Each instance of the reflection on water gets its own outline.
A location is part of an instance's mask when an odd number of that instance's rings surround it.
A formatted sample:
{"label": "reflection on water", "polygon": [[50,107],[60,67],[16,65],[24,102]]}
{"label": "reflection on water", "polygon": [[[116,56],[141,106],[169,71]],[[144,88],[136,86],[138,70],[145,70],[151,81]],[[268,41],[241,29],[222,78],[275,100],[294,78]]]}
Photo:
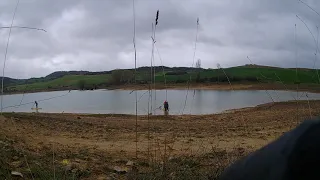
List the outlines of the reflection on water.
{"label": "reflection on water", "polygon": [[[264,103],[293,100],[297,99],[305,100],[310,99],[320,99],[320,94],[302,92],[270,91],[257,91],[253,90],[247,91],[204,90],[190,90],[186,101],[186,90],[168,90],[168,100],[170,112],[163,112],[163,103],[165,99],[165,90],[158,90],[152,94],[153,96],[152,111],[149,113],[158,114],[163,114],[168,113],[172,115],[179,114],[207,114],[221,112],[225,110],[259,105]],[[122,90],[98,90],[94,91],[71,91],[69,94],[68,91],[48,92],[25,94],[8,95],[4,96],[4,107],[12,106],[20,104],[21,98],[23,106],[5,108],[4,111],[9,112],[13,111],[18,112],[31,112],[31,108],[35,105],[32,103],[37,100],[42,112],[71,113],[106,113],[129,114],[135,114],[135,93],[129,93],[132,91]],[[148,114],[148,104],[149,92],[142,90],[138,92],[138,114]]]}

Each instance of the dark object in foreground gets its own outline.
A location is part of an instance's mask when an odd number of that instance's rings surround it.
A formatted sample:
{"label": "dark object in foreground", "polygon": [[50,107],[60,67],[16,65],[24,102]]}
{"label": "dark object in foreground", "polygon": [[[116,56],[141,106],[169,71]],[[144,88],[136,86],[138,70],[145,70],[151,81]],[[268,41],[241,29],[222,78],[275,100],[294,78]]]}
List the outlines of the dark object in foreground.
{"label": "dark object in foreground", "polygon": [[286,133],[273,142],[234,163],[234,164],[227,168],[220,178],[222,180],[281,180],[320,179],[320,173],[319,169],[320,159],[320,119],[314,120],[307,120],[294,129]]}

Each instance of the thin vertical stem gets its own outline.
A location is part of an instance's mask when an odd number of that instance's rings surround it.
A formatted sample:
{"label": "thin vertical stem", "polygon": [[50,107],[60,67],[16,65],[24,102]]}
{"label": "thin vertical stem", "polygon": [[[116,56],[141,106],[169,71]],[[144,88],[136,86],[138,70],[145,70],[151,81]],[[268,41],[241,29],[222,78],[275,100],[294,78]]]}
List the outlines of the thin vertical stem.
{"label": "thin vertical stem", "polygon": [[165,135],[164,144],[164,156],[163,160],[164,158],[163,163],[163,171],[164,177],[166,177],[166,173],[167,175],[166,170],[167,155],[167,138]]}
{"label": "thin vertical stem", "polygon": [[165,89],[165,99],[167,102],[167,89],[166,74],[164,68],[163,62],[159,51],[156,45],[156,42],[155,44],[155,48],[157,52],[161,63],[163,76],[164,77]]}
{"label": "thin vertical stem", "polygon": [[[199,18],[197,18],[197,22],[196,35],[195,43],[194,47],[193,60],[191,69],[192,67],[193,69],[194,64],[194,60],[196,55],[196,51],[198,38],[199,22]],[[183,109],[181,114],[183,114],[186,106],[188,95],[190,87],[190,84],[192,80],[192,72],[191,75],[189,77],[188,86],[187,90],[186,97],[184,104]]]}
{"label": "thin vertical stem", "polygon": [[219,65],[221,64],[218,64],[217,67],[222,70],[228,81],[229,85],[230,85],[232,90],[234,90],[230,80],[223,68]]}
{"label": "thin vertical stem", "polygon": [[[157,113],[155,112],[156,110],[156,87],[155,83],[156,83],[155,79],[156,75],[156,69],[157,68],[153,67],[153,74],[154,72],[153,76],[154,82],[153,80],[154,88],[154,112],[153,114]],[[156,39],[155,41],[156,35],[156,26],[157,28],[156,24],[154,27],[153,36],[153,49],[152,56],[153,62],[153,66],[155,66],[154,50],[154,48],[155,44],[154,46]]]}
{"label": "thin vertical stem", "polygon": [[318,79],[318,83],[320,83],[320,78],[318,69],[316,68],[316,64],[318,51],[318,47],[319,33],[319,29],[317,25],[317,39],[316,44],[317,42],[316,47],[316,51],[315,55],[314,68],[316,71]]}
{"label": "thin vertical stem", "polygon": [[[299,114],[298,103],[299,97],[298,90],[299,92],[298,72],[298,59],[297,55],[298,57],[297,50],[297,27],[295,23],[294,37],[295,45],[295,56],[296,72],[296,79],[297,89],[296,93],[297,97],[296,106],[297,115],[296,119],[297,117],[297,121],[298,123]],[[298,15],[297,17],[299,18]]]}
{"label": "thin vertical stem", "polygon": [[[154,87],[154,116],[156,113],[156,88],[155,83],[156,83],[155,79],[156,73],[155,60],[154,55],[154,51],[156,39],[156,30],[158,22],[159,13],[159,9],[156,14],[155,23],[154,22],[153,37],[153,42],[152,55],[154,70],[153,68],[154,72],[153,70],[154,74],[153,75],[154,81],[153,83]],[[154,151],[155,155],[154,153],[154,161],[157,162],[157,148],[155,147]],[[156,147],[157,144],[157,140],[158,141],[156,137],[157,137],[155,132],[152,134],[154,134],[155,144]],[[153,130],[154,128],[154,122],[153,124]]]}
{"label": "thin vertical stem", "polygon": [[283,83],[283,87],[284,86],[286,91],[290,92],[290,93],[294,100],[297,100],[294,94],[293,95],[291,91],[289,91],[289,90],[282,80],[280,78],[276,73],[274,73],[275,75],[281,83],[282,85]]}
{"label": "thin vertical stem", "polygon": [[8,37],[6,47],[4,59],[3,66],[2,78],[1,83],[2,84],[1,91],[1,115],[3,111],[3,103],[4,87],[4,82],[5,68],[6,64],[7,56],[9,45],[12,29],[12,28],[16,14],[17,10],[20,0],[18,0],[16,4],[13,16],[11,23]]}
{"label": "thin vertical stem", "polygon": [[147,147],[148,154],[148,158],[150,162],[150,98],[151,96],[150,83],[148,87],[149,91],[148,101],[147,106],[148,104],[147,116],[147,124],[148,130],[147,134],[148,138],[148,149]]}
{"label": "thin vertical stem", "polygon": [[[265,89],[266,94],[269,96],[273,103],[275,103],[275,102],[271,95],[268,91],[268,90]],[[248,55],[247,58],[253,66],[253,64],[254,64],[252,60],[251,61],[251,57],[250,59]],[[259,71],[260,76],[266,78],[268,77],[266,77]],[[278,97],[279,101],[280,100],[279,96],[275,90],[274,91]],[[263,82],[258,81],[261,83]],[[258,79],[256,76],[257,80],[258,80]],[[279,76],[278,79],[280,79]],[[280,81],[282,82],[281,79]]]}
{"label": "thin vertical stem", "polygon": [[[153,77],[153,66],[154,50],[154,42],[153,38],[154,26],[152,22],[152,46],[151,59],[150,64],[151,62],[150,71],[150,83],[152,86],[153,81],[152,83]],[[151,114],[153,110],[152,102],[153,104],[152,99],[152,95],[153,97],[152,92],[152,87],[151,89],[151,102],[150,107],[151,105],[150,109],[151,107]]]}
{"label": "thin vertical stem", "polygon": [[31,174],[32,180],[34,180],[34,179],[31,169],[27,160],[26,156],[24,156],[25,161],[27,165],[28,169],[29,170]]}
{"label": "thin vertical stem", "polygon": [[306,94],[308,105],[309,110],[310,120],[312,117],[311,108],[308,95],[306,92]]}
{"label": "thin vertical stem", "polygon": [[[136,25],[135,18],[136,20],[135,13],[135,1],[133,0],[133,37],[134,55],[135,66],[134,77],[134,83],[137,84],[136,81],[137,83],[137,61],[136,44]],[[138,128],[137,130],[138,124],[138,98],[137,91],[135,91],[135,132],[136,150],[136,161],[138,157]]]}
{"label": "thin vertical stem", "polygon": [[53,157],[53,170],[54,180],[56,179],[55,165],[55,156],[54,145],[54,141],[52,145]]}
{"label": "thin vertical stem", "polygon": [[[318,38],[319,34],[318,27],[317,28],[317,40],[310,29],[306,23],[300,16],[296,15],[297,18],[302,22],[309,32],[313,39],[316,47],[316,56],[319,51],[318,42]],[[320,77],[317,69],[316,71],[318,78],[319,83],[320,81]],[[313,69],[315,69],[315,64],[317,59],[317,55],[315,58],[314,65]],[[296,40],[296,23],[295,25],[295,42]],[[297,52],[297,46],[296,48],[296,54]],[[297,59],[296,61],[296,67],[297,65]]]}
{"label": "thin vertical stem", "polygon": [[[152,65],[153,65],[152,61],[152,57],[154,45],[153,40],[152,41],[152,49],[151,53],[150,68],[150,82],[148,86],[149,93],[148,102],[147,120],[148,132],[147,134],[148,138],[148,158],[150,162],[150,159],[150,130],[150,111],[152,114],[152,87],[151,89],[152,81],[152,71],[153,73],[152,69]],[[152,25],[152,31],[151,38],[153,35],[153,22]]]}
{"label": "thin vertical stem", "polygon": [[297,40],[296,33],[296,23],[295,25],[294,39],[295,43],[295,58],[296,72],[296,82],[298,79],[298,64],[297,55],[297,51],[296,38]]}

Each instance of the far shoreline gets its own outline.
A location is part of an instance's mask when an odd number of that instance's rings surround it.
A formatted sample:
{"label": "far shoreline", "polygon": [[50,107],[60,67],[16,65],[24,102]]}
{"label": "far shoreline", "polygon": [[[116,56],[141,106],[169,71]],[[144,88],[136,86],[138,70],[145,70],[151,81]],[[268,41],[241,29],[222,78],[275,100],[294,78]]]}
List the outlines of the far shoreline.
{"label": "far shoreline", "polygon": [[[190,84],[189,87],[186,84],[167,84],[166,86],[163,84],[158,84],[150,86],[151,89],[162,90],[186,90],[189,88],[189,90],[273,90],[294,91],[316,93],[320,93],[320,85],[316,84],[301,84],[298,86],[295,84],[269,84],[271,83],[249,84],[245,83],[239,84],[231,84],[233,85],[225,84],[209,84],[204,83],[200,84]],[[77,90],[81,91],[108,90],[148,90],[150,85],[144,84],[140,84],[136,85],[130,84],[124,85],[116,85],[105,87],[100,87],[96,89],[90,89],[82,90],[75,88],[67,88],[67,87],[51,89],[44,89],[25,91],[20,91],[4,92],[4,95],[25,94],[37,93],[44,92],[65,91],[72,90],[70,91]]]}

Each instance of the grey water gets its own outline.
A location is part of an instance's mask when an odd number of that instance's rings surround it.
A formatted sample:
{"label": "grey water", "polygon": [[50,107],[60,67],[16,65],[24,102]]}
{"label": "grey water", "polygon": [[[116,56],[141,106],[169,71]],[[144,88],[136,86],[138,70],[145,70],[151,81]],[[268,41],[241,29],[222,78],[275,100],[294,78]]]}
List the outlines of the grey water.
{"label": "grey water", "polygon": [[[35,107],[34,101],[38,101],[40,112],[57,113],[71,113],[116,114],[135,114],[135,92],[128,90],[97,90],[93,91],[64,91],[44,92],[25,94],[4,95],[3,100],[3,112],[33,112],[32,108]],[[186,90],[167,90],[167,99],[169,103],[169,114],[175,115],[180,114],[207,114],[218,113],[226,110],[239,108],[250,107],[265,103],[294,100],[296,99],[303,100],[320,100],[320,94],[314,93],[282,91],[246,90],[237,91],[223,90],[189,90],[188,95]],[[152,92],[152,104],[150,100],[151,96],[148,91],[142,90],[137,91],[138,103],[138,114],[142,115],[148,113],[148,101],[150,106],[152,105],[152,114],[163,114],[163,103],[166,99],[166,90],[157,90]]]}

